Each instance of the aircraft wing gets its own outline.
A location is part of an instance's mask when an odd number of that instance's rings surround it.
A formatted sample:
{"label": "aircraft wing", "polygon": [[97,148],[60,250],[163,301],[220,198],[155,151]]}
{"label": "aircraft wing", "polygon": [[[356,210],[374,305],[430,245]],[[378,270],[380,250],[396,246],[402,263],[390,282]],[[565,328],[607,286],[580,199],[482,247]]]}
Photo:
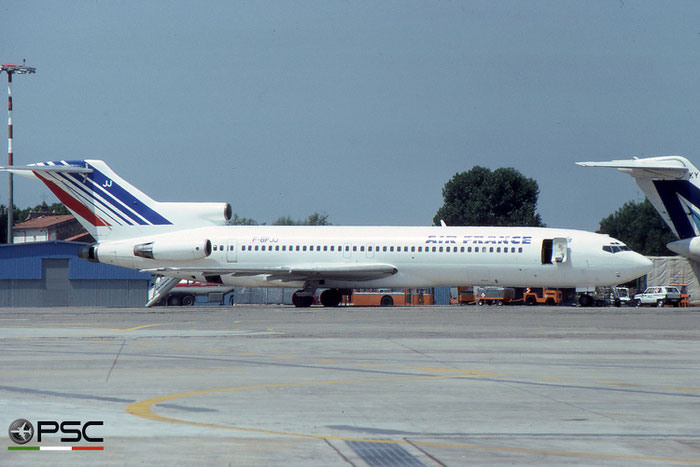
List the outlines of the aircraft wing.
{"label": "aircraft wing", "polygon": [[668,157],[653,158],[622,160],[618,160],[599,162],[576,162],[577,165],[585,167],[601,167],[616,168],[624,172],[632,174],[634,176],[677,179],[683,178],[689,171],[689,168],[684,165],[680,160]]}
{"label": "aircraft wing", "polygon": [[337,280],[349,280],[364,281],[378,279],[396,274],[399,270],[394,266],[389,264],[377,263],[363,264],[349,263],[347,264],[319,264],[273,267],[248,268],[236,267],[235,263],[230,266],[218,268],[173,267],[146,269],[141,272],[146,272],[166,274],[170,272],[180,272],[197,273],[205,275],[220,275],[245,276],[268,275],[268,280],[297,281],[330,279]]}

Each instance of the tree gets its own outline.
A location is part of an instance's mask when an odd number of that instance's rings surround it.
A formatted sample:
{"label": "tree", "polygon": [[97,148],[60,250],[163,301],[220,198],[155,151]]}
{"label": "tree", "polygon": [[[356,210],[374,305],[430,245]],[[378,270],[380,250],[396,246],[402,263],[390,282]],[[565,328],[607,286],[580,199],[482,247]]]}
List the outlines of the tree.
{"label": "tree", "polygon": [[294,220],[289,216],[285,216],[279,217],[275,222],[274,220],[273,225],[331,225],[328,221],[328,214],[319,214],[318,212],[314,212],[305,219],[301,220]]}
{"label": "tree", "polygon": [[229,222],[230,225],[258,225],[258,224],[255,220],[248,218],[243,217],[239,217],[238,213],[234,213],[234,214],[230,221]]}
{"label": "tree", "polygon": [[646,256],[663,256],[676,255],[666,248],[666,244],[677,239],[665,222],[650,202],[646,199],[640,203],[628,201],[614,213],[600,221],[600,230],[604,233],[623,242],[633,250]]}
{"label": "tree", "polygon": [[442,191],[444,204],[437,212],[433,220],[436,226],[443,220],[449,226],[472,225],[497,226],[543,226],[540,216],[536,211],[539,189],[536,180],[524,176],[514,168],[500,168],[493,171],[487,168],[476,166],[469,171],[455,174],[453,178],[446,183]]}

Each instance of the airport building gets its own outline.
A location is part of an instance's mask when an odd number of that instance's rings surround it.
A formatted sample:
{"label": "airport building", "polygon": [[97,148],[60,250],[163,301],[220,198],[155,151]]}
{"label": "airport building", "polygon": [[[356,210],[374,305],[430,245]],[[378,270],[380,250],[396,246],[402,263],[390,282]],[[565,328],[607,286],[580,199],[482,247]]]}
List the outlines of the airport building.
{"label": "airport building", "polygon": [[0,307],[89,306],[139,307],[144,306],[151,275],[120,267],[86,261],[77,257],[78,250],[84,243],[61,241],[50,241],[0,245]]}

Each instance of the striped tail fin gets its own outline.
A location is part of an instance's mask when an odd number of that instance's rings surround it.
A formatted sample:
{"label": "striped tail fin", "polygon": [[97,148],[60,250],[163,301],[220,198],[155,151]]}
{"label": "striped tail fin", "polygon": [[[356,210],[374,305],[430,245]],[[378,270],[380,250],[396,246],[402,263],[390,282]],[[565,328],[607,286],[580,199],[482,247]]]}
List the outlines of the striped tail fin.
{"label": "striped tail fin", "polygon": [[680,239],[685,239],[700,236],[700,195],[699,170],[687,159],[680,156],[664,156],[648,158],[625,160],[617,160],[606,162],[577,162],[578,165],[589,167],[607,167],[616,168],[632,176],[667,224]]}
{"label": "striped tail fin", "polygon": [[1,167],[0,171],[10,171],[18,174],[37,178],[43,182],[52,192],[73,214],[90,234],[99,241],[108,237],[113,240],[155,233],[163,233],[185,227],[189,228],[214,225],[225,225],[230,217],[231,207],[226,203],[162,203],[154,200],[113,172],[105,162],[96,160],[42,162],[23,167]]}

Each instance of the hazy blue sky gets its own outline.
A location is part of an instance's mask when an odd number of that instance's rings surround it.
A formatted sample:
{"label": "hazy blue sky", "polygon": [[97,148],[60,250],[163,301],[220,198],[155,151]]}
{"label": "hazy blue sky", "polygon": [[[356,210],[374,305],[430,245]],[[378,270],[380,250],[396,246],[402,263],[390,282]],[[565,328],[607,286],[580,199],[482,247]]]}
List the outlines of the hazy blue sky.
{"label": "hazy blue sky", "polygon": [[[632,179],[613,170],[580,168],[573,161],[679,154],[699,163],[700,97],[700,1],[327,1],[50,1],[4,0],[0,6],[0,63],[22,62],[37,68],[37,74],[13,79],[15,163],[84,158],[104,159],[119,174],[159,201],[229,201],[239,215],[269,223],[281,215],[302,218],[315,211],[326,212],[334,224],[428,225],[442,203],[441,188],[449,178],[476,165],[494,168],[512,165],[540,185],[539,211],[547,225],[594,230],[602,218],[630,199],[643,199]],[[22,207],[56,199],[43,186],[19,177],[14,202]],[[0,178],[0,203],[7,204],[7,184]]]}

